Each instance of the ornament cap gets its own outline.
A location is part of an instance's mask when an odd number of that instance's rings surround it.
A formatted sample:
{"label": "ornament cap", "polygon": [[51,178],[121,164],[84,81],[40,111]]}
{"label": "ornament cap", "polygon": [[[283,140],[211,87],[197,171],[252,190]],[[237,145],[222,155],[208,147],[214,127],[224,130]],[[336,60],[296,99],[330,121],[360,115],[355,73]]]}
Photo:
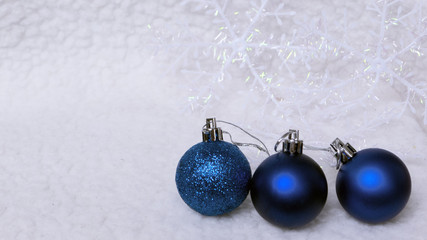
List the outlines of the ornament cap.
{"label": "ornament cap", "polygon": [[207,118],[206,121],[206,123],[203,128],[202,132],[202,136],[203,142],[214,141],[219,141],[223,140],[223,133],[221,129],[216,126],[216,118]]}
{"label": "ornament cap", "polygon": [[354,156],[357,152],[354,148],[353,146],[348,143],[344,144],[345,143],[338,138],[336,138],[330,145],[333,153],[336,159],[337,159],[337,163],[336,168],[339,169],[341,165],[346,163],[350,161]]}
{"label": "ornament cap", "polygon": [[303,151],[303,141],[299,139],[299,130],[296,130],[290,129],[287,133],[282,136],[276,143],[275,147],[275,151],[277,152],[277,148],[280,143],[282,143],[282,151],[287,153],[294,154],[301,154]]}

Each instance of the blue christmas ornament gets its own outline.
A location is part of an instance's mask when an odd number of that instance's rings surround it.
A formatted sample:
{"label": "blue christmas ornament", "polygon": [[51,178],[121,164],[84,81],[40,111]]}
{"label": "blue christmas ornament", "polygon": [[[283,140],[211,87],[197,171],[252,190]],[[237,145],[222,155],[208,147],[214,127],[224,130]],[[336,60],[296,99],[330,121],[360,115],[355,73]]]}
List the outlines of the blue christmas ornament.
{"label": "blue christmas ornament", "polygon": [[176,183],[180,196],[189,207],[203,215],[213,216],[228,213],[241,205],[248,195],[251,176],[251,170],[248,161],[238,147],[230,143],[223,141],[222,133],[221,129],[216,127],[215,118],[207,119],[207,128],[204,129],[203,136],[203,142],[196,144],[187,151],[180,160],[176,172]]}
{"label": "blue christmas ornament", "polygon": [[336,154],[340,168],[336,181],[336,190],[339,201],[345,210],[352,216],[361,221],[374,224],[386,221],[398,215],[405,206],[410,196],[411,190],[411,178],[408,170],[402,160],[392,153],[383,149],[374,148],[362,150],[358,152],[349,144],[344,145],[341,140],[337,139],[331,145]]}
{"label": "blue christmas ornament", "polygon": [[[325,204],[327,197],[328,190],[326,178],[321,168],[313,159],[302,153],[303,141],[298,140],[298,131],[291,130],[286,134],[277,142],[279,143],[284,140],[283,147],[283,151],[275,154],[263,161],[254,173],[251,186],[251,195],[252,201],[258,213],[265,219],[273,224],[283,227],[293,228],[302,226],[308,223],[318,216]],[[286,135],[289,138],[285,139]]]}

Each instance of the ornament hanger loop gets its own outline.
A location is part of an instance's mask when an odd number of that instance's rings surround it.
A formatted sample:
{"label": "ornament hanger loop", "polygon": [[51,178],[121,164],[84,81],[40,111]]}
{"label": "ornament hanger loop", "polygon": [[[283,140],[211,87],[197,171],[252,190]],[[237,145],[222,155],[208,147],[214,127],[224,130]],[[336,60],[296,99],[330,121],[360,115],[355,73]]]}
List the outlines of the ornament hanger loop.
{"label": "ornament hanger loop", "polygon": [[280,152],[277,150],[277,148],[279,144],[284,142],[284,141],[290,133],[291,132],[288,132],[286,133],[279,138],[276,143],[274,147],[274,149],[276,152]]}
{"label": "ornament hanger loop", "polygon": [[250,143],[242,143],[233,141],[232,136],[229,132],[223,131],[223,133],[227,134],[229,136],[230,140],[231,143],[237,146],[249,146],[257,148],[257,149],[266,153],[270,156],[270,155],[267,149],[260,146],[256,144]]}
{"label": "ornament hanger loop", "polygon": [[350,161],[354,156],[357,152],[349,143],[344,144],[339,138],[336,138],[330,145],[328,148],[316,147],[308,145],[304,145],[304,149],[308,150],[321,151],[326,151],[330,153],[335,156],[336,162],[335,166],[337,170],[338,169],[342,166],[341,165],[346,163]]}
{"label": "ornament hanger loop", "polygon": [[[203,137],[203,141],[207,141],[209,140],[214,141],[219,140],[223,140],[223,133],[229,135],[231,143],[237,146],[249,146],[254,147],[261,151],[265,152],[269,156],[271,155],[270,154],[265,144],[258,138],[251,134],[247,131],[235,124],[225,121],[221,120],[217,120],[214,118],[207,118],[206,120],[206,124],[204,125],[202,129]],[[232,137],[230,133],[222,130],[216,126],[216,122],[219,122],[231,125],[239,129],[248,135],[262,144],[262,146],[252,143],[242,143],[233,141]]]}

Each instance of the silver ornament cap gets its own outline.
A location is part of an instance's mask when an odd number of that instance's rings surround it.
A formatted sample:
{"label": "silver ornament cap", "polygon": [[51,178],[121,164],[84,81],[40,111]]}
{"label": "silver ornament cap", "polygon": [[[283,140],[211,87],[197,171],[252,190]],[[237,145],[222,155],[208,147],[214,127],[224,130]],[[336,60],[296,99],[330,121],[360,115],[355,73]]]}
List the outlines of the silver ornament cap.
{"label": "silver ornament cap", "polygon": [[337,138],[330,144],[332,152],[337,160],[337,163],[336,168],[339,169],[341,165],[346,163],[350,161],[355,155],[357,152],[354,148],[353,146],[348,143],[344,144],[345,143],[338,138]]}
{"label": "silver ornament cap", "polygon": [[276,143],[275,147],[275,151],[277,152],[277,148],[280,143],[282,143],[282,151],[286,153],[295,154],[302,154],[303,150],[303,141],[299,139],[299,130],[296,130],[290,129],[287,133],[282,136]]}
{"label": "silver ornament cap", "polygon": [[207,118],[206,121],[206,123],[203,128],[202,132],[202,136],[203,142],[214,141],[222,141],[223,139],[223,133],[220,127],[219,129],[216,124],[216,118]]}

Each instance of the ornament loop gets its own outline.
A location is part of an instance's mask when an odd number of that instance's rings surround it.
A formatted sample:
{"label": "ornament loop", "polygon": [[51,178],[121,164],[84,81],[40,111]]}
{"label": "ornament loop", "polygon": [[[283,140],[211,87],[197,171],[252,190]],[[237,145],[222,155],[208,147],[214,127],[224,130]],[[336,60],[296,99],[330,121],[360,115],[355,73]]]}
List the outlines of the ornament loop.
{"label": "ornament loop", "polygon": [[255,136],[251,134],[247,131],[237,125],[226,121],[220,120],[217,121],[223,123],[228,124],[235,127],[239,129],[262,144],[264,146],[262,147],[256,144],[250,143],[246,143],[234,142],[232,139],[232,138],[231,134],[225,131],[222,132],[225,133],[229,135],[231,143],[237,146],[251,146],[256,148],[261,151],[265,152],[269,156],[270,156],[269,152],[266,146],[260,139]]}
{"label": "ornament loop", "polygon": [[349,143],[344,144],[339,138],[337,138],[330,144],[332,152],[337,160],[336,169],[340,169],[341,165],[346,163],[350,161],[354,156],[357,152]]}
{"label": "ornament loop", "polygon": [[267,149],[260,146],[256,144],[250,143],[242,143],[233,141],[232,136],[229,132],[225,131],[222,132],[226,134],[229,136],[230,140],[231,143],[237,146],[249,146],[254,147],[261,151],[266,152],[270,157],[270,155]]}
{"label": "ornament loop", "polygon": [[[249,146],[254,147],[261,151],[265,152],[269,156],[271,155],[270,154],[265,144],[258,138],[251,134],[247,131],[235,124],[226,121],[220,120],[216,120],[216,118],[207,118],[206,120],[206,124],[203,126],[202,131],[203,141],[205,142],[210,141],[214,141],[223,140],[223,133],[229,135],[231,143],[237,146]],[[242,143],[233,141],[232,137],[230,133],[226,131],[224,131],[216,126],[216,122],[219,122],[231,125],[239,129],[262,144],[262,146],[256,144],[250,143]]]}
{"label": "ornament loop", "polygon": [[303,141],[299,139],[299,130],[295,130],[291,129],[280,138],[277,141],[274,148],[275,151],[278,152],[277,148],[280,143],[282,143],[282,150],[283,152],[287,152],[292,154],[297,153],[302,153],[303,147]]}

